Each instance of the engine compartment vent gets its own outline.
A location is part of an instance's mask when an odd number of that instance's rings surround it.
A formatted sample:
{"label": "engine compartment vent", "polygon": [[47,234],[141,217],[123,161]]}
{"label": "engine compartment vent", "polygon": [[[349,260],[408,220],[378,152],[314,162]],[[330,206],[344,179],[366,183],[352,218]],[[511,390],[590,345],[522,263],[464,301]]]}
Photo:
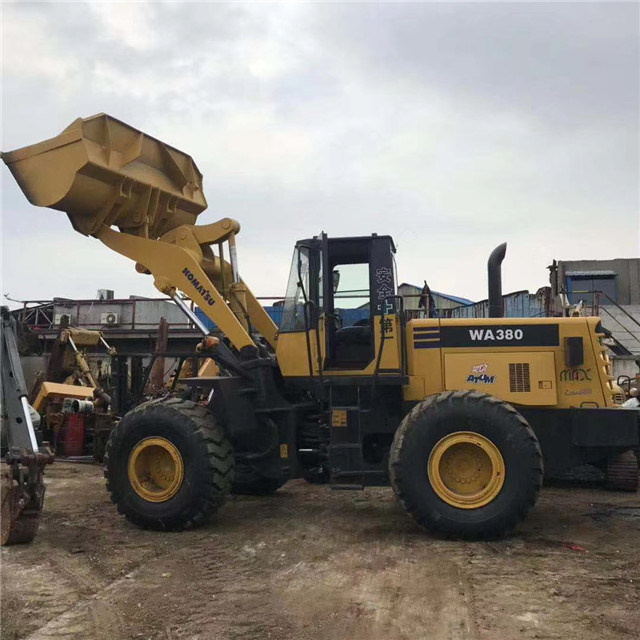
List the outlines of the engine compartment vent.
{"label": "engine compartment vent", "polygon": [[509,374],[510,392],[531,392],[530,379],[530,367],[529,363],[509,363]]}

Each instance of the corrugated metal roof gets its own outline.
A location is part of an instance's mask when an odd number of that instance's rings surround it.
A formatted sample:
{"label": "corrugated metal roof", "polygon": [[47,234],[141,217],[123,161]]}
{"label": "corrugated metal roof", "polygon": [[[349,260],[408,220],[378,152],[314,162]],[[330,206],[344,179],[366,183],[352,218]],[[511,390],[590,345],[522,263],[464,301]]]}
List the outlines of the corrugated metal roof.
{"label": "corrugated metal roof", "polygon": [[616,271],[610,270],[587,270],[583,271],[568,271],[564,274],[568,277],[614,277],[618,275]]}
{"label": "corrugated metal roof", "polygon": [[432,290],[432,294],[436,294],[437,295],[454,301],[464,305],[474,304],[472,300],[460,297],[447,294]]}
{"label": "corrugated metal roof", "polygon": [[[544,317],[548,315],[547,310],[549,305],[550,289],[545,287],[532,294],[525,290],[511,293],[503,295],[504,317]],[[488,301],[486,299],[473,304],[454,308],[448,311],[449,317],[456,318],[479,318],[488,317]]]}
{"label": "corrugated metal roof", "polygon": [[[472,300],[436,291],[431,288],[431,293],[464,305],[475,304]],[[423,287],[421,286],[414,285],[410,283],[402,282],[399,287],[406,286],[414,288],[417,292],[421,291]]]}

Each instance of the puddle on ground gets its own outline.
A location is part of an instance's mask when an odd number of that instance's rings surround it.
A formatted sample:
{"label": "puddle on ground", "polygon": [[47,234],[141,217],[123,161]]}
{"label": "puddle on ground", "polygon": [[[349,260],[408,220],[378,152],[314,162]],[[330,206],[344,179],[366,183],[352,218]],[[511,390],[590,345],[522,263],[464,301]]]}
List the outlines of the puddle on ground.
{"label": "puddle on ground", "polygon": [[582,515],[588,516],[597,521],[605,521],[610,518],[616,518],[638,522],[640,522],[640,507],[615,505],[606,503],[595,503],[591,505],[591,511]]}

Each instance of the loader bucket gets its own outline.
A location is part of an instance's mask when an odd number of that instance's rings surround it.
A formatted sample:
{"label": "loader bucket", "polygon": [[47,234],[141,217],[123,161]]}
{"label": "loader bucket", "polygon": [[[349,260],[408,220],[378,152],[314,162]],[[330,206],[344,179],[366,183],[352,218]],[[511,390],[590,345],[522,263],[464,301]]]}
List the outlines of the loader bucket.
{"label": "loader bucket", "polygon": [[78,118],[57,137],[1,155],[27,198],[32,204],[64,211],[77,231],[86,235],[96,234],[102,225],[118,227],[121,231],[155,239],[182,224],[194,224],[197,217],[207,206],[202,189],[202,175],[190,156],[163,143],[106,114],[100,114],[84,119]]}

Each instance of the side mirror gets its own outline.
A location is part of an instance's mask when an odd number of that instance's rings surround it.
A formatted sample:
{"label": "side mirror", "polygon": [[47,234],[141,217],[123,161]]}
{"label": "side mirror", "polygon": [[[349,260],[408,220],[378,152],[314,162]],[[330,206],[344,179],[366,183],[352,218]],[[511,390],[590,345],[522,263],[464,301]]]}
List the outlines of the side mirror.
{"label": "side mirror", "polygon": [[332,279],[333,291],[334,295],[337,292],[340,280],[340,271],[336,269],[332,271]]}

